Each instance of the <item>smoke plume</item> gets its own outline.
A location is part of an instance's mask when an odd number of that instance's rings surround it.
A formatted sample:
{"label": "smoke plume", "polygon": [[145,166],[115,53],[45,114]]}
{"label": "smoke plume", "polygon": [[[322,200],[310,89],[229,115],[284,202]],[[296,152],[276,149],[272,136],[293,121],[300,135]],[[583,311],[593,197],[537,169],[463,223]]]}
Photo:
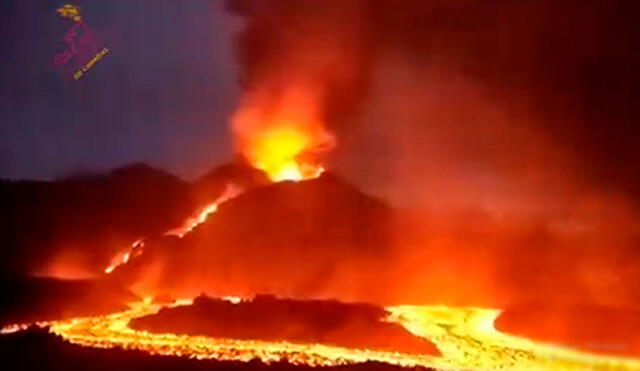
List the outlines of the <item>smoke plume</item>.
{"label": "smoke plume", "polygon": [[245,99],[279,105],[291,90],[303,92],[313,117],[335,133],[338,144],[331,158],[332,166],[361,187],[409,210],[398,223],[394,260],[386,261],[384,283],[375,283],[391,302],[439,302],[496,305],[526,300],[558,300],[612,303],[637,303],[639,220],[637,208],[640,164],[637,160],[638,130],[634,123],[640,115],[636,106],[640,76],[635,67],[639,61],[629,2],[529,1],[421,0],[259,1],[227,1],[229,10],[246,21],[236,44]]}

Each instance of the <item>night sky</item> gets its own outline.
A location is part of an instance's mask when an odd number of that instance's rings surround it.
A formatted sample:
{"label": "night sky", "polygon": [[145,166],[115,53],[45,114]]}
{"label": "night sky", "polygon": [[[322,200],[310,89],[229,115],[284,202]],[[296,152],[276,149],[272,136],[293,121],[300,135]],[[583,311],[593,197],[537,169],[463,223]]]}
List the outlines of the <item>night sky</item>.
{"label": "night sky", "polygon": [[2,0],[0,4],[0,47],[3,57],[0,67],[0,178],[48,179],[76,172],[106,170],[126,163],[143,161],[186,177],[193,177],[231,157],[231,143],[228,136],[227,121],[237,99],[237,87],[230,42],[238,21],[225,14],[222,2],[205,0],[154,0],[76,1],[82,7],[85,21],[112,51],[79,82],[65,80],[52,65],[53,55],[64,47],[62,39],[70,24],[58,18],[55,9],[66,2],[50,0]]}
{"label": "night sky", "polygon": [[[0,5],[0,159],[0,178],[50,179],[83,171],[102,171],[133,162],[145,162],[191,179],[232,158],[233,151],[227,123],[240,101],[240,80],[249,92],[271,81],[268,91],[279,91],[297,70],[296,78],[322,83],[321,112],[339,141],[329,165],[360,185],[397,199],[425,202],[442,200],[445,193],[469,203],[497,204],[496,195],[538,205],[540,198],[550,198],[549,204],[566,203],[556,198],[561,188],[568,197],[596,192],[619,194],[640,201],[640,107],[639,35],[634,9],[636,1],[474,0],[355,0],[345,1],[231,0],[227,10],[223,0],[129,0],[79,1],[86,22],[112,51],[79,82],[65,80],[51,62],[69,25],[54,13],[63,0],[1,0]],[[319,60],[332,61],[320,69],[307,68]],[[265,79],[264,70],[274,74]]]}

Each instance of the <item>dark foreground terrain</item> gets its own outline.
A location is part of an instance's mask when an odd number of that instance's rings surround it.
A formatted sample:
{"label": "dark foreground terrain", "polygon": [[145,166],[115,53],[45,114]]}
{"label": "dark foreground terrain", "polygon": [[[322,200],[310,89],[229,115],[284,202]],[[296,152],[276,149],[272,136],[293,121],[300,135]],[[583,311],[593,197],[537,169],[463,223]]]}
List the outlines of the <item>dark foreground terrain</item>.
{"label": "dark foreground terrain", "polygon": [[[107,371],[152,370],[156,371],[167,370],[193,371],[206,370],[250,371],[301,370],[311,369],[310,367],[296,366],[283,362],[268,365],[258,361],[244,362],[233,362],[203,361],[177,357],[155,356],[136,351],[126,351],[114,349],[99,349],[82,347],[70,344],[42,329],[37,329],[0,337],[0,362],[3,370],[55,370],[74,371],[78,370]],[[409,370],[398,367],[372,362],[349,366],[314,368],[315,370],[330,371],[392,371]]]}
{"label": "dark foreground terrain", "polygon": [[23,278],[0,279],[0,296],[2,304],[0,308],[0,327],[11,324],[63,319],[118,312],[127,308],[127,303],[139,300],[132,293],[125,289],[105,280],[63,280],[51,278],[44,278],[22,277]]}

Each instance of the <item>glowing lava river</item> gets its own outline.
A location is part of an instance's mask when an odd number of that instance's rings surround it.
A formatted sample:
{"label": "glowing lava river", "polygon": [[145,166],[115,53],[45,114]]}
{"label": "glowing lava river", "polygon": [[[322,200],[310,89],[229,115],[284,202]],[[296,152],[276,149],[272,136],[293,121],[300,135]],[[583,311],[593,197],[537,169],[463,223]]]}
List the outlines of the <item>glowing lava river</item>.
{"label": "glowing lava river", "polygon": [[[461,308],[438,306],[399,306],[386,308],[390,315],[382,320],[399,324],[414,335],[427,339],[435,344],[442,356],[424,355],[362,349],[355,349],[319,344],[299,344],[282,341],[243,340],[184,335],[154,333],[132,329],[129,325],[131,320],[156,313],[162,308],[191,304],[188,300],[167,306],[147,301],[130,305],[128,310],[108,315],[38,323],[42,327],[48,327],[50,332],[60,336],[68,342],[82,346],[100,348],[114,348],[143,351],[150,354],[227,361],[248,361],[256,359],[266,363],[285,361],[296,365],[317,366],[329,366],[362,363],[371,361],[406,367],[420,367],[450,370],[640,370],[640,361],[628,358],[594,355],[551,345],[537,343],[527,339],[500,333],[494,327],[494,322],[500,313],[497,309]],[[5,333],[23,330],[28,326],[13,326],[3,329]]]}
{"label": "glowing lava river", "polygon": [[[154,355],[226,361],[246,361],[259,360],[267,364],[282,361],[305,366],[331,366],[375,362],[404,367],[421,367],[440,370],[473,370],[482,371],[505,370],[565,370],[640,371],[640,360],[629,358],[597,355],[539,342],[500,332],[493,326],[501,310],[463,307],[429,306],[394,306],[385,308],[388,314],[379,320],[397,324],[415,336],[428,340],[438,348],[439,355],[407,353],[343,347],[325,344],[240,339],[158,333],[135,329],[130,326],[132,320],[158,313],[161,309],[193,304],[191,300],[179,301],[171,305],[153,303],[151,299],[129,305],[129,309],[107,315],[26,324],[10,325],[0,329],[0,335],[25,330],[32,326],[46,328],[66,341],[80,346],[107,349],[112,348],[141,351]],[[182,226],[167,233],[181,238],[206,220],[208,216],[216,212],[220,204],[238,195],[242,191],[233,187],[229,187],[218,199],[200,210]],[[110,274],[141,252],[145,242],[141,239],[135,242],[124,252],[116,256],[105,270],[105,274]],[[292,174],[286,171],[276,178],[306,179],[300,172]],[[309,177],[318,177],[322,169],[317,168]],[[238,298],[224,298],[236,304]]]}

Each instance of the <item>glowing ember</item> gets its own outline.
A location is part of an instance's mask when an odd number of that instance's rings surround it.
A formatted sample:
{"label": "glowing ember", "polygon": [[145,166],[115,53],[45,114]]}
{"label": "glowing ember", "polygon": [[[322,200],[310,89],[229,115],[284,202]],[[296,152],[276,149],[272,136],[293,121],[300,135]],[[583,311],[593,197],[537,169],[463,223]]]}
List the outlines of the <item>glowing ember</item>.
{"label": "glowing ember", "polygon": [[[386,308],[390,315],[383,320],[399,324],[416,336],[425,338],[436,344],[442,356],[421,355],[347,348],[318,344],[297,344],[281,341],[241,340],[170,334],[159,334],[135,330],[128,326],[131,320],[156,313],[164,306],[145,301],[131,305],[129,310],[109,315],[40,323],[39,326],[49,326],[51,332],[60,336],[69,342],[83,346],[101,348],[116,348],[145,351],[149,354],[188,357],[187,358],[244,361],[258,359],[266,363],[285,361],[295,364],[313,366],[325,366],[360,363],[372,361],[407,367],[419,366],[444,370],[468,369],[493,371],[499,369],[540,370],[640,370],[640,360],[595,355],[545,344],[540,344],[530,340],[497,332],[493,325],[500,311],[491,309],[446,307],[442,306],[400,306]],[[1,329],[2,334],[26,329],[28,325],[12,325]],[[191,300],[181,300],[165,308],[191,304]]]}

